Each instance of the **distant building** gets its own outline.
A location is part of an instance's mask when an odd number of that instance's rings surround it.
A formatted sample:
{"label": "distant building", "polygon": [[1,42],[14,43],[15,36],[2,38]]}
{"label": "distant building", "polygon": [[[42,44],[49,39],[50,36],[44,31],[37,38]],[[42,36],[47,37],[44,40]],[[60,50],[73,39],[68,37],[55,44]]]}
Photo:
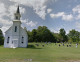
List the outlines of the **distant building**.
{"label": "distant building", "polygon": [[21,14],[20,16],[19,5],[15,14],[14,12],[14,17],[13,24],[5,33],[4,47],[14,48],[19,47],[27,47],[28,43],[28,36],[26,31],[26,27],[24,30],[21,26],[21,21],[20,20]]}

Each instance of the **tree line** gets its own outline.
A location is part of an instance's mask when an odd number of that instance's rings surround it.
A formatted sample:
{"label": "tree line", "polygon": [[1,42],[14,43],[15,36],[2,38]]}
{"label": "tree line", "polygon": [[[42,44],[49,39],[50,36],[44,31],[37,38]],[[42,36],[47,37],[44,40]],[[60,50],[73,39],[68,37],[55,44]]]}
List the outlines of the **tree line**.
{"label": "tree line", "polygon": [[49,42],[55,42],[53,43],[58,42],[62,42],[60,41],[65,42],[66,41],[67,43],[68,39],[68,35],[67,37],[65,30],[63,29],[58,30],[61,32],[57,33],[52,32],[45,26],[40,26],[36,29],[31,30],[33,31],[27,31],[28,35],[28,41],[31,42],[42,42],[40,41],[44,42],[48,41],[47,42],[51,41]]}
{"label": "tree line", "polygon": [[80,32],[79,32],[74,29],[70,30],[68,34],[66,34],[66,30],[65,32],[64,28],[61,28],[59,31],[59,33],[55,33],[50,31],[46,26],[40,26],[36,29],[31,30],[33,31],[27,31],[28,35],[28,41],[31,42],[42,42],[40,41],[45,42],[47,41],[48,43],[48,41],[56,43],[55,42],[61,43],[59,42],[68,42],[79,43],[80,38],[79,35],[80,37]]}

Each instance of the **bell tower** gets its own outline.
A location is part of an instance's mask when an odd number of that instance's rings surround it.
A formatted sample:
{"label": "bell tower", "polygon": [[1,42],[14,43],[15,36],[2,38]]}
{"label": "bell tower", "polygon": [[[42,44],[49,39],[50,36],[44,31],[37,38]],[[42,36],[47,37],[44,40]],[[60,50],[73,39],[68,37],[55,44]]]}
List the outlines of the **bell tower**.
{"label": "bell tower", "polygon": [[20,30],[21,24],[20,18],[21,16],[19,8],[19,5],[18,5],[16,13],[14,13],[14,15],[13,26],[12,35],[19,35],[20,33],[19,34]]}
{"label": "bell tower", "polygon": [[19,5],[18,5],[16,13],[14,13],[14,20],[20,20],[21,15],[19,9]]}

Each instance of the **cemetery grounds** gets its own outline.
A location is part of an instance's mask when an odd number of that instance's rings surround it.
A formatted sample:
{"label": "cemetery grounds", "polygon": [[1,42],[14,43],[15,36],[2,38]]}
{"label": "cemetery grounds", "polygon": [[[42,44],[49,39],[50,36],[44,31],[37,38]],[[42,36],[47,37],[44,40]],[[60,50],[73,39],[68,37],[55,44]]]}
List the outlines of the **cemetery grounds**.
{"label": "cemetery grounds", "polygon": [[[58,42],[55,46],[55,43],[54,43],[49,44],[48,42],[48,45],[44,43],[41,44],[42,43],[28,43],[28,47],[26,48],[18,48],[14,49],[10,48],[5,48],[2,46],[0,46],[0,62],[80,62],[80,46],[79,44],[77,48],[76,45],[77,44],[72,44],[72,46],[70,47],[65,46],[68,45],[70,45],[66,43],[65,45],[64,43],[64,47],[61,43],[59,48],[59,44]],[[38,46],[34,44],[36,44],[40,45]],[[44,44],[44,48],[42,45]]]}

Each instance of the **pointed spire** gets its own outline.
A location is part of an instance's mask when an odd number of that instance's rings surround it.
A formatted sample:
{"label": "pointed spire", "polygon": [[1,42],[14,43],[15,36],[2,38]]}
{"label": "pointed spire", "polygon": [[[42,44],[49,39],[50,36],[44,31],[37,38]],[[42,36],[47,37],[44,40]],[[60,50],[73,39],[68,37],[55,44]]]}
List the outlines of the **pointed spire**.
{"label": "pointed spire", "polygon": [[20,20],[21,14],[20,15],[19,5],[18,5],[16,13],[14,13],[14,20]]}
{"label": "pointed spire", "polygon": [[20,13],[19,9],[19,5],[18,5],[16,13]]}

